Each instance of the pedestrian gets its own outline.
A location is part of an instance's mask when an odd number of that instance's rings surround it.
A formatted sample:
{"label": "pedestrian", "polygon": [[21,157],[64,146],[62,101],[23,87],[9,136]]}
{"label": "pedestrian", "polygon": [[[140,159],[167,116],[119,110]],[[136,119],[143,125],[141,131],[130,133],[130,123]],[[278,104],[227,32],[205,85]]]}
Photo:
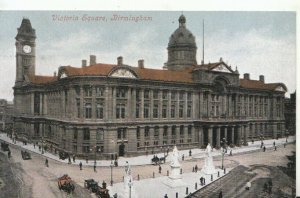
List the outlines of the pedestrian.
{"label": "pedestrian", "polygon": [[96,163],[94,163],[94,172],[98,172],[96,170]]}
{"label": "pedestrian", "polygon": [[275,146],[275,140],[273,143],[273,146]]}
{"label": "pedestrian", "polygon": [[189,156],[192,156],[192,152],[190,148],[189,152]]}
{"label": "pedestrian", "polygon": [[196,164],[195,169],[196,174],[197,173],[198,167]]}
{"label": "pedestrian", "polygon": [[35,143],[33,143],[34,148],[35,150]]}
{"label": "pedestrian", "polygon": [[159,164],[159,172],[161,175],[161,171],[162,169],[160,165]]}
{"label": "pedestrian", "polygon": [[11,156],[11,151],[9,149],[8,154],[8,158],[12,157]]}
{"label": "pedestrian", "polygon": [[202,178],[201,176],[200,181],[201,187],[203,184],[203,176]]}
{"label": "pedestrian", "polygon": [[184,153],[182,156],[182,161],[184,161]]}
{"label": "pedestrian", "polygon": [[223,197],[222,193],[222,189],[219,194],[219,198],[222,198]]}
{"label": "pedestrian", "polygon": [[73,163],[75,163],[75,155],[73,155]]}
{"label": "pedestrian", "polygon": [[69,155],[68,160],[68,164],[71,164],[71,159]]}
{"label": "pedestrian", "polygon": [[82,170],[82,162],[79,163],[80,170]]}
{"label": "pedestrian", "polygon": [[203,182],[205,186],[206,183],[205,178],[203,178]]}
{"label": "pedestrian", "polygon": [[48,160],[46,157],[45,163],[46,167],[49,167]]}
{"label": "pedestrian", "polygon": [[264,153],[266,151],[266,147],[264,145],[263,150]]}
{"label": "pedestrian", "polygon": [[230,150],[230,154],[228,155],[232,156],[232,150]]}
{"label": "pedestrian", "polygon": [[252,144],[254,144],[254,140],[252,138]]}
{"label": "pedestrian", "polygon": [[168,198],[168,196],[169,195],[165,194],[164,198]]}

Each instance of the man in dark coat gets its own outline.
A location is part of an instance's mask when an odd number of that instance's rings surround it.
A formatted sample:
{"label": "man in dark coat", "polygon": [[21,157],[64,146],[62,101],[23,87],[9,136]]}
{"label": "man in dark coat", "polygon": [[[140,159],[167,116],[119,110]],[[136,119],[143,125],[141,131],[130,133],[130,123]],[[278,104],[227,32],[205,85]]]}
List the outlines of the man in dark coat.
{"label": "man in dark coat", "polygon": [[79,163],[80,170],[82,170],[82,162]]}

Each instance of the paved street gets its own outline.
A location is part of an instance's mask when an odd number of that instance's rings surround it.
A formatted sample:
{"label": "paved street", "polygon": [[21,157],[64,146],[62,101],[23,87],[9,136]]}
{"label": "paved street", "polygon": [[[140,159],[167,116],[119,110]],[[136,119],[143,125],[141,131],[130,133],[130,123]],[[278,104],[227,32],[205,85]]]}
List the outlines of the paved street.
{"label": "paved street", "polygon": [[[58,190],[56,179],[64,174],[68,174],[74,181],[77,185],[75,195],[81,195],[81,197],[89,197],[91,196],[89,192],[82,188],[85,179],[93,178],[100,183],[105,180],[109,184],[110,181],[111,171],[110,167],[97,167],[97,172],[95,173],[92,167],[83,167],[83,171],[80,171],[78,165],[70,165],[49,159],[49,166],[48,168],[44,166],[45,159],[42,155],[31,153],[32,159],[30,160],[22,160],[20,150],[20,148],[13,145],[11,145],[12,157],[11,162],[13,167],[19,166],[22,170],[22,177],[24,193],[28,192],[32,193],[32,197],[41,197],[45,198],[60,197],[66,197],[66,193]],[[276,151],[269,149],[265,152],[259,151],[243,154],[238,154],[231,156],[226,156],[224,162],[225,168],[234,167],[238,165],[243,165],[247,167],[258,164],[273,166],[286,166],[287,162],[286,155],[291,155],[291,151],[295,151],[295,144],[288,144],[285,149],[283,146],[279,146]],[[158,174],[158,166],[150,165],[136,166],[132,166],[132,175],[136,181],[138,173],[141,179],[149,178],[153,177],[153,172],[155,172],[155,177],[166,175],[168,169],[170,172],[170,168],[168,164],[162,164],[162,174]],[[203,159],[198,159],[194,158],[194,159],[182,161],[182,165],[183,173],[192,172],[192,167],[196,165],[201,168],[203,165]],[[123,181],[124,168],[122,167],[113,167],[113,178],[114,184]],[[215,166],[221,166],[221,156],[214,158]]]}

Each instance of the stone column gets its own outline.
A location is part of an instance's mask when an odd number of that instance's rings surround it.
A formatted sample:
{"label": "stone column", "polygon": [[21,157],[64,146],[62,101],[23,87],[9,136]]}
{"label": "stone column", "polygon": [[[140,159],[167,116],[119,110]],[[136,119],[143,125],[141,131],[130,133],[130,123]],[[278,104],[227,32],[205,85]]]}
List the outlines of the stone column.
{"label": "stone column", "polygon": [[92,119],[95,120],[96,118],[96,97],[95,99],[96,95],[96,87],[94,86],[91,87],[92,91],[92,105],[91,103],[92,107]]}
{"label": "stone column", "polygon": [[149,118],[152,119],[153,117],[153,91],[151,88],[149,91],[150,104],[149,105]]}
{"label": "stone column", "polygon": [[133,95],[132,93],[131,110],[132,108],[131,117],[134,121],[136,117],[136,102],[137,104],[136,97],[136,88],[132,88],[132,91]]}
{"label": "stone column", "polygon": [[169,118],[170,120],[171,116],[171,92],[172,91],[168,90],[168,99],[167,114],[167,118]]}
{"label": "stone column", "polygon": [[246,125],[244,127],[244,143],[247,143],[249,135],[249,127],[250,126]]}
{"label": "stone column", "polygon": [[273,138],[275,139],[277,136],[277,123],[273,123]]}
{"label": "stone column", "polygon": [[235,126],[231,126],[231,143],[234,144],[235,144],[234,139],[235,130]]}
{"label": "stone column", "polygon": [[227,142],[227,127],[229,126],[225,126],[224,129],[224,137]]}
{"label": "stone column", "polygon": [[199,94],[199,98],[200,96],[199,101],[199,118],[201,119],[203,116],[204,111],[203,104],[204,99],[202,90]]}
{"label": "stone column", "polygon": [[188,104],[187,99],[187,92],[184,92],[184,103],[183,116],[186,120],[187,117],[187,102]]}
{"label": "stone column", "polygon": [[220,145],[220,129],[219,125],[216,129],[217,131],[217,138],[216,145],[219,149]]}
{"label": "stone column", "polygon": [[199,139],[198,142],[199,140],[199,147],[201,148],[203,145],[203,127],[199,126],[201,127],[197,127],[196,130],[198,130],[198,134],[200,135],[198,135]]}
{"label": "stone column", "polygon": [[144,89],[141,89],[140,92],[140,101],[141,99],[140,108],[140,118],[144,118]]}
{"label": "stone column", "polygon": [[112,87],[112,120],[115,120],[116,118],[116,87]]}
{"label": "stone column", "polygon": [[131,104],[132,102],[131,97],[132,99],[131,95],[131,92],[132,88],[128,87],[127,92],[127,99],[126,112],[126,116],[125,116],[127,120],[131,120],[132,116],[131,118],[132,112],[133,110]]}
{"label": "stone column", "polygon": [[197,92],[192,92],[192,114],[194,119],[200,118],[199,117],[199,108],[200,104],[199,103],[201,102],[199,97],[199,93]]}
{"label": "stone column", "polygon": [[83,101],[84,97],[83,96],[83,88],[84,87],[80,86],[80,118],[83,119],[84,117],[84,110],[83,112],[84,107],[82,106],[84,106]]}
{"label": "stone column", "polygon": [[208,128],[208,141],[212,147],[213,139],[213,129],[210,125]]}
{"label": "stone column", "polygon": [[112,116],[111,117],[112,113],[112,107],[111,103],[112,99],[112,94],[111,94],[112,92],[111,87],[106,86],[105,89],[105,103],[104,116],[105,120],[109,120]]}
{"label": "stone column", "polygon": [[162,118],[162,109],[163,103],[162,94],[162,90],[158,90],[158,118]]}

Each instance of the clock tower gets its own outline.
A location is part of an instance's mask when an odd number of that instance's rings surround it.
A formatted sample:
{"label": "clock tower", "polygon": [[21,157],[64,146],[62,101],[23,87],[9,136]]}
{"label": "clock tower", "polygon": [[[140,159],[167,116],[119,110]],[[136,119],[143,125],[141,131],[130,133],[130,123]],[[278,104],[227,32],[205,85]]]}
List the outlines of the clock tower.
{"label": "clock tower", "polygon": [[21,25],[17,30],[18,30],[17,36],[15,37],[16,41],[15,43],[16,49],[16,78],[15,85],[20,85],[24,82],[28,82],[29,78],[29,76],[34,76],[35,74],[35,40],[36,38],[35,29],[32,28],[30,20],[26,18],[23,18]]}

